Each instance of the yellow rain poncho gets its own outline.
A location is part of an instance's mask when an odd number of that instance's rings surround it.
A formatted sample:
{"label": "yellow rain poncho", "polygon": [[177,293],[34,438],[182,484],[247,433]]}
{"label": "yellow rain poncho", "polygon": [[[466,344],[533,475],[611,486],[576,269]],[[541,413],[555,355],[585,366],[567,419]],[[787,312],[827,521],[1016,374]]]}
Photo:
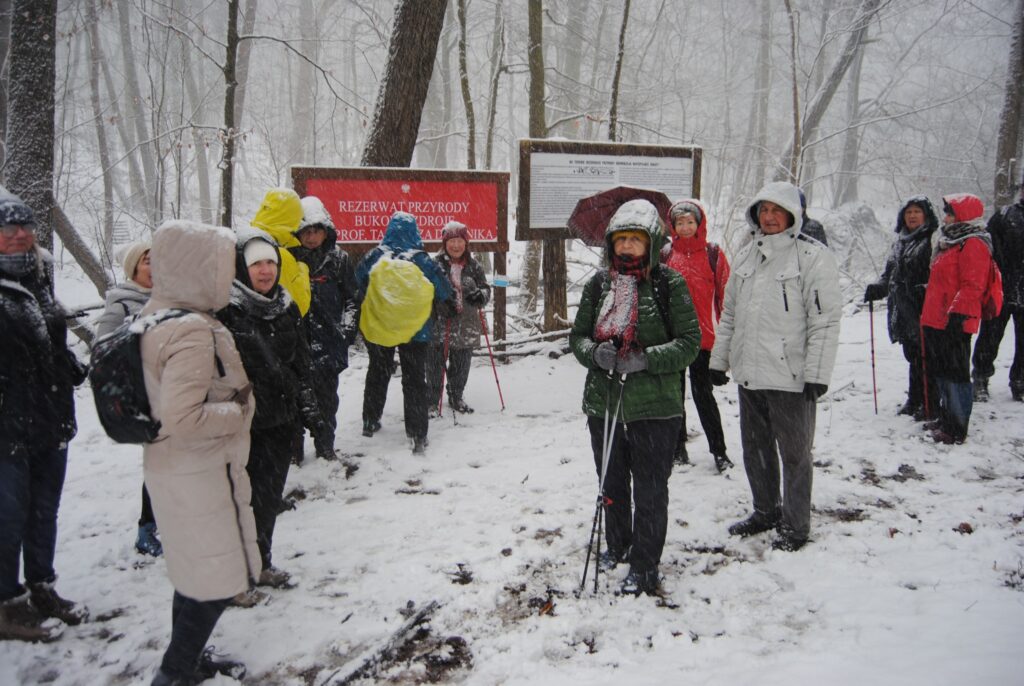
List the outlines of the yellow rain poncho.
{"label": "yellow rain poncho", "polygon": [[310,307],[311,295],[308,266],[296,260],[286,248],[297,247],[300,243],[293,233],[298,227],[303,217],[303,212],[299,196],[294,190],[283,188],[273,188],[267,192],[258,211],[250,223],[254,227],[264,230],[281,246],[280,285],[286,289],[299,307],[300,313],[304,316]]}

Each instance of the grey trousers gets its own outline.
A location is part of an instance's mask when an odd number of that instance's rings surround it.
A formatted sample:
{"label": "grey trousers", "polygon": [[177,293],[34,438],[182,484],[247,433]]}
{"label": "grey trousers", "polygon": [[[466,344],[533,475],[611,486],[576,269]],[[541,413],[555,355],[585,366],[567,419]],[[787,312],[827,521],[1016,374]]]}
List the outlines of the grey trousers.
{"label": "grey trousers", "polygon": [[[811,452],[815,427],[815,403],[804,398],[803,393],[769,390],[750,390],[739,387],[739,412],[744,464],[756,512],[772,517],[779,514],[781,499],[781,524],[791,536],[806,539],[809,533],[813,466]],[[780,485],[780,455],[782,465]]]}

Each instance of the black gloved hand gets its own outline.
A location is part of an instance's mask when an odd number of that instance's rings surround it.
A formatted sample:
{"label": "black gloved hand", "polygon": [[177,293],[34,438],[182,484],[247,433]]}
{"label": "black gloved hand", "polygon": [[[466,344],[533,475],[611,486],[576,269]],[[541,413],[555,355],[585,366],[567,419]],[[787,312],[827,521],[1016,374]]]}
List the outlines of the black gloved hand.
{"label": "black gloved hand", "polygon": [[594,363],[600,368],[609,371],[614,371],[615,367],[618,350],[612,341],[604,341],[597,346],[592,355]]}
{"label": "black gloved hand", "polygon": [[483,289],[475,288],[463,291],[463,298],[466,303],[477,308],[483,307],[487,301],[487,294]]}
{"label": "black gloved hand", "polygon": [[435,311],[438,316],[442,318],[453,318],[458,314],[457,307],[454,299],[446,299],[444,300],[436,301],[435,307]]}
{"label": "black gloved hand", "polygon": [[946,328],[946,332],[951,332],[962,333],[964,324],[968,318],[967,315],[959,313],[951,313],[948,317]]}
{"label": "black gloved hand", "polygon": [[888,287],[884,284],[874,283],[867,286],[864,295],[864,302],[870,302],[880,300],[887,297],[888,293]]}
{"label": "black gloved hand", "polygon": [[828,391],[828,386],[825,384],[806,382],[803,391],[803,395],[805,399],[814,402]]}
{"label": "black gloved hand", "polygon": [[642,351],[630,351],[624,356],[617,359],[615,365],[615,372],[622,374],[629,374],[639,372],[647,369],[648,364],[646,354]]}
{"label": "black gloved hand", "polygon": [[728,384],[730,380],[726,372],[720,370],[710,369],[708,373],[709,379],[714,386],[722,386]]}

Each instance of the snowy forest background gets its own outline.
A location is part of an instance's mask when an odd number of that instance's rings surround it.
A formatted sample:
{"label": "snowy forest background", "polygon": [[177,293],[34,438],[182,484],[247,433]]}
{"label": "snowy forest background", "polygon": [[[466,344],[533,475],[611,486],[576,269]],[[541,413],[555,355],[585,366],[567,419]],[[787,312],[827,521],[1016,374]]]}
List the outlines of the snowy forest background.
{"label": "snowy forest background", "polygon": [[[707,0],[700,2],[636,1],[372,0],[51,0],[26,3],[0,1],[0,34],[18,48],[18,5],[56,8],[53,197],[60,236],[101,293],[116,271],[111,261],[115,244],[146,235],[164,218],[177,217],[237,225],[246,224],[267,187],[290,184],[289,165],[356,166],[362,164],[511,170],[514,198],[519,138],[528,136],[702,146],[704,153],[702,198],[712,210],[712,235],[731,248],[748,199],[767,179],[791,178],[806,190],[811,206],[834,222],[841,256],[860,241],[869,258],[845,266],[855,282],[877,270],[887,248],[895,208],[911,194],[977,193],[990,209],[1011,199],[1021,155],[1022,14],[1022,0]],[[414,122],[424,75],[388,58],[393,25],[404,10],[422,28],[436,16],[440,31],[418,130]],[[4,177],[13,190],[38,189],[35,155],[22,165],[12,158],[26,127],[19,112],[38,117],[30,104],[8,108],[11,59],[5,61],[0,121],[5,122]],[[366,143],[380,124],[379,102],[415,144],[410,156],[389,139],[375,152]],[[539,247],[509,264],[513,283],[537,293]],[[388,75],[406,97],[395,105],[377,95]],[[530,81],[530,55],[543,59],[543,91]],[[538,299],[525,297],[519,314],[528,316]],[[429,37],[412,48],[432,52]],[[543,30],[530,36],[531,15]]]}

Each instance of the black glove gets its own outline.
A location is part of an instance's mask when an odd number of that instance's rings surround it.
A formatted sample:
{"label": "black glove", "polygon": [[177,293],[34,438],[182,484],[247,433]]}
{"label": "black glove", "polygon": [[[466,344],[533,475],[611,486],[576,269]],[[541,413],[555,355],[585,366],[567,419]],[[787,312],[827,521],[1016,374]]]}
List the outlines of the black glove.
{"label": "black glove", "polygon": [[481,308],[487,303],[487,294],[483,289],[473,288],[472,290],[463,290],[463,296],[464,302],[474,307]]}
{"label": "black glove", "polygon": [[725,371],[710,369],[708,373],[709,379],[714,386],[722,386],[727,384],[730,380]]}
{"label": "black glove", "polygon": [[962,333],[964,322],[968,319],[967,315],[959,313],[951,313],[948,317],[946,328],[946,332],[957,333]]}
{"label": "black glove", "polygon": [[864,302],[870,302],[880,300],[887,297],[888,293],[888,287],[884,284],[874,283],[867,286],[864,295]]}
{"label": "black glove", "polygon": [[309,430],[312,436],[319,435],[323,430],[324,423],[321,415],[312,389],[308,388],[303,388],[299,394],[299,408],[302,419],[303,426]]}
{"label": "black glove", "polygon": [[454,299],[447,299],[445,300],[437,301],[435,307],[436,314],[442,318],[453,318],[458,314],[456,304]]}
{"label": "black glove", "polygon": [[622,374],[629,374],[639,372],[647,369],[648,363],[645,353],[641,351],[630,351],[623,357],[617,358],[615,365],[615,372]]}
{"label": "black glove", "polygon": [[600,368],[611,372],[615,369],[618,350],[612,341],[604,341],[597,346],[593,352],[592,357],[595,364]]}
{"label": "black glove", "polygon": [[246,385],[237,390],[231,399],[232,400],[240,405],[244,406],[247,404],[252,393],[253,387],[251,383],[247,383]]}
{"label": "black glove", "polygon": [[804,386],[803,393],[804,399],[814,402],[828,391],[828,386],[825,384],[806,382]]}

